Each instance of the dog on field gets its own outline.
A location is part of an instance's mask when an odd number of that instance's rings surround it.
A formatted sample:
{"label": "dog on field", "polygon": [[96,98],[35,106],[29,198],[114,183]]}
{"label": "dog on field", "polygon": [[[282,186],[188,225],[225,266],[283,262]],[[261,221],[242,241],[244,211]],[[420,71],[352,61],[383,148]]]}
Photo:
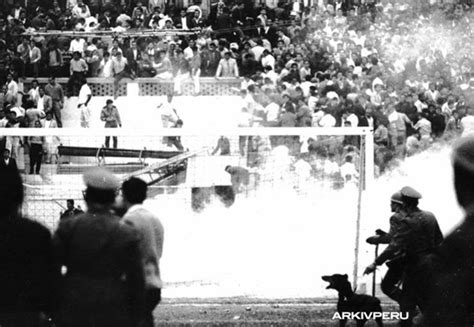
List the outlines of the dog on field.
{"label": "dog on field", "polygon": [[[353,291],[347,274],[342,275],[340,274],[334,274],[329,276],[322,276],[323,280],[330,284],[325,289],[333,289],[338,292],[339,298],[337,305],[337,310],[341,318],[339,325],[341,326],[345,326],[347,322],[347,318],[344,318],[343,313],[353,313],[356,317],[358,313],[361,315],[359,319],[355,318],[358,327],[364,326],[368,319],[362,315],[364,313],[368,314],[373,313],[382,313],[381,303],[379,299],[375,297],[363,294],[357,294]],[[378,327],[383,326],[382,317],[377,317],[376,320]]]}

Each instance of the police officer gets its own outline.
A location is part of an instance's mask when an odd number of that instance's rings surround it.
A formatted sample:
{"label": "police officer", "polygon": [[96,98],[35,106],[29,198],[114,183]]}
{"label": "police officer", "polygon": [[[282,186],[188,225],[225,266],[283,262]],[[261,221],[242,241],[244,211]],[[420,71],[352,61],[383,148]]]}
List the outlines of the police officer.
{"label": "police officer", "polygon": [[417,304],[422,311],[427,300],[426,288],[426,275],[430,274],[425,268],[426,259],[442,241],[443,237],[435,217],[431,212],[420,210],[418,206],[419,199],[423,196],[411,187],[406,186],[400,190],[403,209],[405,213],[400,222],[398,230],[393,236],[389,245],[382,255],[377,258],[373,264],[366,268],[366,274],[374,271],[376,266],[381,264],[387,260],[398,258],[402,258],[403,266],[403,287],[399,295],[400,311],[409,313],[409,319],[401,322],[401,326],[411,326],[413,317],[416,311]]}
{"label": "police officer", "polygon": [[114,326],[119,327],[138,326],[143,316],[144,290],[144,274],[140,259],[138,233],[134,228],[121,222],[119,217],[115,216],[111,212],[120,184],[118,178],[103,168],[93,168],[85,173],[83,177],[86,187],[84,198],[88,208],[86,213],[79,215],[72,219],[65,219],[61,221],[54,237],[54,245],[58,267],[62,267],[64,273],[57,317],[57,327],[93,326],[98,327]]}
{"label": "police officer", "polygon": [[[388,270],[381,282],[381,288],[384,293],[396,302],[400,302],[401,289],[398,285],[400,284],[402,278],[404,266],[403,261],[403,256],[400,252],[398,255],[393,256],[393,243],[391,246],[391,241],[394,235],[398,233],[400,229],[400,223],[404,216],[402,197],[400,191],[398,191],[392,195],[390,203],[391,210],[393,214],[390,218],[390,229],[388,233],[381,230],[376,231],[376,236],[369,237],[366,241],[370,244],[390,244],[376,259],[377,262],[381,264],[387,261]],[[371,274],[375,269],[375,263],[366,268],[364,274]],[[389,260],[386,258],[392,258]]]}
{"label": "police officer", "polygon": [[433,256],[433,262],[438,263],[434,266],[433,278],[430,284],[429,303],[424,315],[426,326],[441,327],[462,327],[474,325],[474,206],[474,137],[469,137],[460,140],[453,152],[454,184],[458,202],[465,212],[465,217],[462,223],[451,232]]}

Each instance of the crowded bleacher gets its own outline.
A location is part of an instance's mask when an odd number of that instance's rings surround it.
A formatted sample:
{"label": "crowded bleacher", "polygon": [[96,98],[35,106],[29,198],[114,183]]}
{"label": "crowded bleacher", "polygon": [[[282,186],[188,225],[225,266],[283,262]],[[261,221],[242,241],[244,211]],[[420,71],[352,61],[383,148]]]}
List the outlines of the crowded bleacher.
{"label": "crowded bleacher", "polygon": [[[374,128],[377,166],[383,171],[391,159],[413,154],[431,145],[435,140],[470,132],[473,116],[470,93],[474,86],[471,76],[473,63],[471,35],[472,31],[471,0],[455,1],[419,0],[415,1],[309,0],[279,1],[270,0],[255,2],[239,0],[217,1],[183,0],[178,2],[117,0],[11,1],[1,1],[0,32],[0,82],[3,86],[0,96],[0,127],[36,127],[35,120],[54,119],[61,128],[60,112],[64,97],[77,96],[85,77],[99,77],[113,81],[115,86],[137,78],[153,78],[158,83],[173,82],[175,94],[181,95],[183,82],[193,82],[194,95],[200,95],[201,77],[241,80],[240,94],[243,99],[243,113],[260,119],[243,119],[240,126],[303,127],[348,127],[369,126]],[[23,81],[43,77],[69,78],[64,91],[53,82],[45,87],[35,80],[25,85]],[[332,146],[309,140],[309,150],[325,157],[333,155]],[[344,145],[358,145],[358,138],[347,137],[340,141]],[[51,103],[44,102],[42,93],[52,98]]]}

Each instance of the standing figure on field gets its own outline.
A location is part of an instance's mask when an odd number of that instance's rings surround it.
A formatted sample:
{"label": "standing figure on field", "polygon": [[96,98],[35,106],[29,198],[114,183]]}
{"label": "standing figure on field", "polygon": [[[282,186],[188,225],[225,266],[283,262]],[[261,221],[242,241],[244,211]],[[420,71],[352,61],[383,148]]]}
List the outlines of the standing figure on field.
{"label": "standing figure on field", "polygon": [[84,199],[87,205],[87,212],[72,219],[61,220],[53,240],[57,266],[63,273],[56,317],[56,327],[82,327],[86,326],[105,327],[139,327],[143,318],[145,295],[145,281],[140,252],[140,236],[134,227],[123,223],[112,211],[120,185],[118,178],[105,169],[98,167],[87,171],[83,177],[86,188],[84,192]]}
{"label": "standing figure on field", "polygon": [[[167,101],[158,105],[158,109],[160,110],[162,125],[163,128],[172,128],[177,125],[176,124],[180,118],[179,117],[176,110],[172,104],[173,100],[173,95],[174,94],[170,93],[167,96]],[[163,143],[167,145],[169,141],[167,136],[163,137]]]}

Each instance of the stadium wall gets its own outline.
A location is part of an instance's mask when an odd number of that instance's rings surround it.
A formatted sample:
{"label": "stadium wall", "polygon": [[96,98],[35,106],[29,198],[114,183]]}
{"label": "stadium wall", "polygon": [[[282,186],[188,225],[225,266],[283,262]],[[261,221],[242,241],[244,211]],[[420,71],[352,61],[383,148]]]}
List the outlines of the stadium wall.
{"label": "stadium wall", "polygon": [[[173,81],[169,80],[160,80],[153,78],[138,78],[134,80],[128,79],[121,80],[118,92],[118,96],[151,96],[164,95],[173,91]],[[219,96],[226,95],[236,95],[236,91],[240,89],[241,80],[234,78],[223,78],[217,79],[210,76],[205,78],[200,78],[201,91],[200,94],[205,95]],[[114,78],[88,78],[87,80],[94,96],[109,96],[114,94]],[[183,95],[192,95],[194,91],[194,86],[191,79],[183,83]],[[24,88],[28,90],[34,78],[28,78],[23,81]],[[55,80],[65,88],[69,78],[58,78]],[[37,78],[40,84],[48,84],[48,78]]]}

